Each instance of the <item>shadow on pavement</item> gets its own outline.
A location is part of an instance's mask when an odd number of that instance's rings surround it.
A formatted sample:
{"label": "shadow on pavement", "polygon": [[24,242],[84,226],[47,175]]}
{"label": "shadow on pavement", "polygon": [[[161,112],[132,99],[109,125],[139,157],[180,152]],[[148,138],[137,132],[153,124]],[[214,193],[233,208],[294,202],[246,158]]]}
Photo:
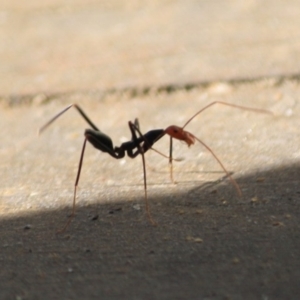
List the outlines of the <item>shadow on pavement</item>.
{"label": "shadow on pavement", "polygon": [[[0,299],[7,299],[214,299],[297,299],[300,293],[299,279],[300,275],[300,227],[299,223],[300,211],[299,165],[290,165],[248,175],[237,179],[244,193],[242,199],[236,196],[235,191],[227,180],[212,186],[201,186],[178,193],[175,190],[182,190],[180,184],[169,193],[162,194],[150,186],[149,193],[153,216],[160,226],[154,227],[149,224],[145,216],[143,201],[137,198],[132,202],[126,201],[126,193],[121,201],[102,205],[98,204],[77,208],[77,215],[66,232],[59,235],[55,234],[56,229],[62,226],[70,208],[58,211],[41,211],[35,214],[0,221],[1,243]],[[134,204],[140,204],[140,209],[134,208]]]}

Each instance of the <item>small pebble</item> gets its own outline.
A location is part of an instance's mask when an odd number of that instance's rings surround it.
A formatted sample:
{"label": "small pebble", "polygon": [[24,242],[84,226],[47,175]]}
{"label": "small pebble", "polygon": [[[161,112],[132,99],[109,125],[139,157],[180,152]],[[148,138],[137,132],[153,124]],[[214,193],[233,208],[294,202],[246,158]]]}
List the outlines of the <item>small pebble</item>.
{"label": "small pebble", "polygon": [[94,215],[91,219],[91,221],[94,221],[98,219],[99,217],[99,215]]}
{"label": "small pebble", "polygon": [[265,177],[257,177],[256,180],[256,182],[260,183],[265,181]]}
{"label": "small pebble", "polygon": [[236,264],[240,263],[240,259],[238,258],[234,258],[232,261],[232,263]]}
{"label": "small pebble", "polygon": [[251,203],[255,203],[258,202],[258,197],[255,197],[251,198]]}
{"label": "small pebble", "polygon": [[186,241],[190,241],[198,243],[202,243],[203,241],[204,240],[198,237],[187,236],[186,239]]}
{"label": "small pebble", "polygon": [[137,210],[141,210],[141,208],[139,204],[135,204],[131,207],[133,207],[133,209]]}
{"label": "small pebble", "polygon": [[284,223],[277,221],[275,221],[275,223],[274,221],[272,225],[275,227],[284,226]]}

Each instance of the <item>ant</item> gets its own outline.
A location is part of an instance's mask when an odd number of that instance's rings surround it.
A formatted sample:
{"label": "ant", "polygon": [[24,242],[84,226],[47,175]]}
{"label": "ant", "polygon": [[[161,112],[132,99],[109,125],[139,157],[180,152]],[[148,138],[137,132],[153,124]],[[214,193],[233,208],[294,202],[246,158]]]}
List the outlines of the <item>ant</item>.
{"label": "ant", "polygon": [[[146,210],[148,218],[152,225],[156,225],[156,224],[151,215],[148,202],[145,158],[144,154],[150,149],[169,159],[171,181],[174,182],[173,177],[173,167],[172,162],[178,160],[174,158],[172,154],[173,150],[173,138],[185,142],[189,147],[197,141],[205,147],[209,151],[219,164],[229,179],[236,189],[239,196],[242,195],[239,185],[237,183],[226,169],[220,160],[212,150],[212,149],[194,135],[184,129],[195,117],[213,105],[220,104],[240,109],[262,113],[266,113],[270,114],[271,112],[266,110],[247,107],[221,101],[214,101],[198,111],[181,127],[174,125],[169,126],[165,129],[159,129],[151,130],[144,134],[141,133],[138,118],[134,122],[130,121],[128,123],[129,129],[131,133],[131,140],[123,143],[118,147],[113,145],[111,138],[100,130],[89,118],[77,104],[71,104],[57,114],[38,130],[40,134],[51,124],[58,118],[72,107],[74,107],[90,126],[93,129],[86,129],[84,133],[85,138],[83,144],[74,188],[72,212],[64,227],[57,232],[63,232],[66,230],[75,214],[77,188],[79,182],[85,149],[87,141],[91,143],[95,148],[105,153],[107,153],[115,159],[120,159],[124,157],[126,153],[131,158],[135,158],[140,154],[142,157],[144,181],[145,202]],[[170,136],[170,146],[169,157],[163,154],[152,147],[154,144],[166,134]]]}

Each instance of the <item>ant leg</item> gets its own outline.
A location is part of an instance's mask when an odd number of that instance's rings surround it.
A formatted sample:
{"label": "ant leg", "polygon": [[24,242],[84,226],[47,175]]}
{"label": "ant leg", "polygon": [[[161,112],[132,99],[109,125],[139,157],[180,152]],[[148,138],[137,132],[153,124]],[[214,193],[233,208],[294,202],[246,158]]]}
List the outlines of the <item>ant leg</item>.
{"label": "ant leg", "polygon": [[72,104],[70,105],[61,111],[57,114],[45,124],[39,129],[38,133],[39,135],[48,127],[58,118],[72,107],[76,108],[77,110],[80,114],[85,120],[94,130],[99,131],[100,131],[97,127],[84,112],[77,104]]}
{"label": "ant leg", "polygon": [[219,164],[233,185],[236,189],[239,196],[240,196],[241,198],[242,194],[241,190],[238,184],[226,169],[223,164],[210,147],[203,142],[201,140],[194,136],[196,140],[206,148],[213,156]]}
{"label": "ant leg", "polygon": [[173,150],[173,139],[170,135],[170,142],[169,157],[169,162],[170,172],[170,176],[171,182],[175,184],[176,182],[174,181],[173,174],[173,158],[172,154]]}
{"label": "ant leg", "polygon": [[137,152],[141,154],[142,158],[143,169],[144,183],[145,204],[146,210],[146,211],[148,219],[152,225],[157,225],[157,223],[153,220],[150,209],[148,200],[147,189],[147,182],[145,158],[145,151],[143,147],[141,147],[141,146],[138,139],[136,135],[136,130],[140,136],[140,138],[143,138],[143,136],[140,131],[136,124],[138,124],[138,120],[136,119],[134,123],[129,122],[129,127],[132,134],[132,139],[135,143],[138,150]]}
{"label": "ant leg", "polygon": [[[138,118],[135,118],[134,123],[134,127],[135,125],[136,130],[140,130],[140,126]],[[141,133],[140,135],[142,135]]]}
{"label": "ant leg", "polygon": [[57,230],[57,233],[63,233],[67,228],[71,222],[75,215],[76,205],[76,199],[77,189],[81,171],[83,160],[87,138],[85,138],[84,141],[81,153],[78,169],[74,187],[73,204],[72,212],[68,220],[63,228],[59,230]]}

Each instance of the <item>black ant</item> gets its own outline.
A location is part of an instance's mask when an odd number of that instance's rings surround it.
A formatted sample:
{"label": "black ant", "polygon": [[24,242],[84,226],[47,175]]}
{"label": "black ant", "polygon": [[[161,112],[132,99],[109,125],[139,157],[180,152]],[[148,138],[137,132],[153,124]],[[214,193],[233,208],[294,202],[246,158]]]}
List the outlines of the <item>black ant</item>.
{"label": "black ant", "polygon": [[86,121],[90,125],[92,129],[86,129],[84,135],[85,136],[80,158],[74,189],[72,214],[63,228],[58,232],[63,232],[67,228],[75,214],[76,200],[76,194],[82,166],[86,143],[88,141],[97,149],[110,155],[116,159],[120,159],[124,157],[126,153],[131,158],[136,158],[139,154],[142,156],[144,180],[145,202],[147,215],[150,222],[154,225],[156,224],[151,215],[148,202],[145,160],[144,154],[150,149],[151,149],[166,157],[168,157],[151,147],[167,133],[170,137],[170,150],[169,154],[170,174],[173,183],[173,174],[172,161],[175,160],[172,156],[173,147],[172,146],[173,138],[179,140],[184,141],[189,147],[197,141],[201,144],[212,154],[219,164],[236,189],[240,197],[242,193],[239,186],[226,169],[220,160],[212,150],[212,149],[190,132],[183,130],[195,117],[208,108],[216,104],[220,104],[251,111],[263,113],[271,113],[266,110],[247,107],[219,101],[215,101],[207,105],[196,113],[185,123],[183,127],[172,125],[164,129],[159,129],[151,130],[144,134],[141,133],[138,118],[133,122],[129,121],[128,124],[131,134],[131,140],[123,143],[118,147],[113,145],[111,138],[107,135],[100,131],[77,104],[71,104],[56,115],[43,126],[39,130],[39,135],[52,123],[59,117],[72,107],[74,107]]}

